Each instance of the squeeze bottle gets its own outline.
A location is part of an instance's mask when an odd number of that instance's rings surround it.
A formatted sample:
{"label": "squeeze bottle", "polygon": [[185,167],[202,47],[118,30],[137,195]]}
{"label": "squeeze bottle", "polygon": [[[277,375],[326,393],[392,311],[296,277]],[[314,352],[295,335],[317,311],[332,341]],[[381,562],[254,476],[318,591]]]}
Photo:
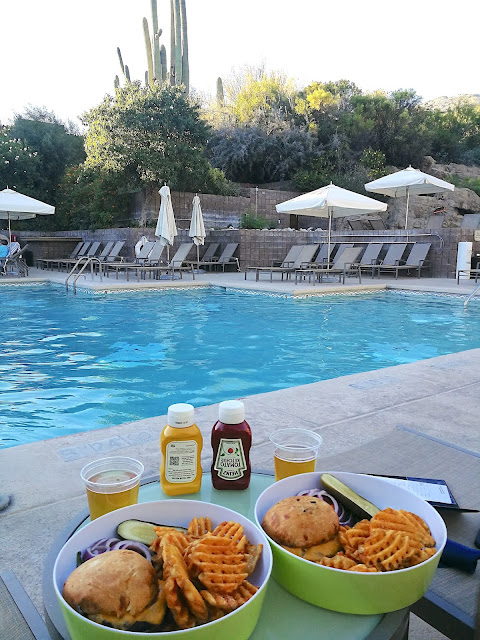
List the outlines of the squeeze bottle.
{"label": "squeeze bottle", "polygon": [[249,456],[252,438],[250,426],[245,420],[245,410],[244,405],[241,401],[231,400],[219,403],[219,418],[212,429],[211,442],[213,453],[213,460],[211,470],[212,485],[215,489],[228,490],[243,490],[249,487],[251,472]]}
{"label": "squeeze bottle", "polygon": [[175,495],[195,493],[200,490],[202,477],[201,458],[201,453],[203,441],[201,433],[194,421],[194,406],[184,403],[172,404],[168,409],[168,423],[161,432],[160,443],[162,457],[160,469],[160,482],[162,490],[168,495]]}

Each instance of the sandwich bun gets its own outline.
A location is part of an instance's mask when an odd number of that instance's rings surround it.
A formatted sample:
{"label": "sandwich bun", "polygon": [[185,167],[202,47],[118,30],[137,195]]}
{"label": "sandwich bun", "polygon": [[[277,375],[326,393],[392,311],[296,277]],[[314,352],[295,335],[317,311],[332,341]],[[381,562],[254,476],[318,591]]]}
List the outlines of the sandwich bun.
{"label": "sandwich bun", "polygon": [[67,603],[78,612],[96,622],[120,629],[128,629],[138,622],[148,622],[155,625],[161,623],[165,614],[165,602],[152,564],[137,552],[129,550],[113,550],[99,555],[83,563],[72,572],[65,582],[62,594]]}
{"label": "sandwich bun", "polygon": [[322,499],[309,496],[292,496],[279,501],[268,510],[262,522],[262,527],[271,538],[279,544],[289,547],[304,548],[322,544],[332,539],[337,535],[339,528],[339,519],[334,509]]}

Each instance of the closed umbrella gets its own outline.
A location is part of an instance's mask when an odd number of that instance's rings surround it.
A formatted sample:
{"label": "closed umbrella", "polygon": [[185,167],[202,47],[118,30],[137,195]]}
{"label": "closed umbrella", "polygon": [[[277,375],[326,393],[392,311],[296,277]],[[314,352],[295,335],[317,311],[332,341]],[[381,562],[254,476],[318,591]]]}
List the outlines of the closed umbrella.
{"label": "closed umbrella", "polygon": [[167,255],[169,258],[169,246],[173,245],[174,238],[177,234],[177,231],[169,186],[163,185],[159,191],[161,198],[161,204],[155,234],[155,236],[159,237],[161,245],[167,245]]}
{"label": "closed umbrella", "polygon": [[366,191],[393,197],[406,197],[405,230],[408,226],[409,200],[410,195],[426,195],[438,193],[446,191],[454,191],[454,185],[409,166],[408,168],[383,177],[365,184]]}
{"label": "closed umbrella", "polygon": [[9,242],[11,246],[11,220],[22,220],[35,218],[38,215],[50,215],[55,213],[55,207],[7,188],[0,192],[0,219],[8,220]]}
{"label": "closed umbrella", "polygon": [[331,184],[276,205],[276,212],[328,218],[328,255],[330,256],[331,233],[332,219],[347,216],[382,212],[387,209],[387,205],[371,198],[362,195]]}
{"label": "closed umbrella", "polygon": [[199,246],[204,244],[205,238],[206,236],[203,218],[199,195],[195,195],[193,202],[192,215],[189,234],[197,248],[197,271],[199,267]]}

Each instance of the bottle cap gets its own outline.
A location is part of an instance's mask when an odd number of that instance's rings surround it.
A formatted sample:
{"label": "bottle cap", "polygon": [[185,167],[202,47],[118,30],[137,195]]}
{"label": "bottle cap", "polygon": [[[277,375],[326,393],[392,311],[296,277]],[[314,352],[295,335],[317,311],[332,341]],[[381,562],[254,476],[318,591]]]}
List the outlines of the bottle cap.
{"label": "bottle cap", "polygon": [[194,408],[192,405],[185,403],[178,403],[169,406],[168,411],[168,425],[175,428],[185,428],[194,424]]}
{"label": "bottle cap", "polygon": [[236,400],[231,400],[227,401],[224,401],[219,404],[219,419],[222,423],[227,424],[237,424],[242,423],[245,419],[245,410],[243,402]]}

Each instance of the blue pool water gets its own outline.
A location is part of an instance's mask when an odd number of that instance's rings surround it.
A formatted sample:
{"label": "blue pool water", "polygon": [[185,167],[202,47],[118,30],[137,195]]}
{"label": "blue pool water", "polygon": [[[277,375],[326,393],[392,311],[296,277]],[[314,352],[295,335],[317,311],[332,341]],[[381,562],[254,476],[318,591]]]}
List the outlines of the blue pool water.
{"label": "blue pool water", "polygon": [[160,415],[174,402],[188,402],[197,406],[423,359],[480,346],[480,302],[473,300],[465,313],[462,298],[388,292],[297,299],[221,289],[68,295],[61,288],[41,286],[0,287],[0,448]]}

